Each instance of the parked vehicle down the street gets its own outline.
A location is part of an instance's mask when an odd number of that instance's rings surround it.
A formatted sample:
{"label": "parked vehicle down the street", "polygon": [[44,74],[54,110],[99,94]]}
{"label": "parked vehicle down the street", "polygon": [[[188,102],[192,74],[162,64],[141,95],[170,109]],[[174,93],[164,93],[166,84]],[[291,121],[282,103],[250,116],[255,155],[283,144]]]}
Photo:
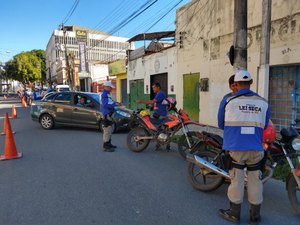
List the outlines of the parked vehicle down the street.
{"label": "parked vehicle down the street", "polygon": [[[33,102],[31,109],[31,116],[32,120],[39,122],[44,129],[51,129],[58,125],[80,127],[94,128],[98,129],[102,132],[102,121],[103,117],[99,109],[100,109],[99,94],[95,93],[83,92],[53,92],[46,95],[41,101],[37,101]],[[114,131],[128,128],[131,114],[130,115],[130,110],[123,107],[115,107],[117,108],[112,116],[114,120]],[[84,105],[80,104],[80,98],[84,98],[85,100]]]}
{"label": "parked vehicle down the street", "polygon": [[55,88],[55,89],[57,92],[61,92],[70,91],[70,89],[69,85],[57,85]]}

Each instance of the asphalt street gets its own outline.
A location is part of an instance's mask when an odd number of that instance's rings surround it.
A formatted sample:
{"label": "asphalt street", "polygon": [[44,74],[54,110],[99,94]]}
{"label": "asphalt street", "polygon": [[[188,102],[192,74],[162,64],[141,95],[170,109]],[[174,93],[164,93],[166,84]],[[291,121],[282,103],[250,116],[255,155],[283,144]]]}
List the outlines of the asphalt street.
{"label": "asphalt street", "polygon": [[[226,185],[211,193],[204,193],[194,190],[187,180],[187,164],[178,154],[174,144],[171,152],[155,151],[152,144],[143,153],[134,153],[129,151],[126,146],[126,132],[114,134],[112,141],[118,147],[116,152],[108,153],[101,151],[102,137],[100,131],[89,129],[58,127],[52,130],[44,130],[38,123],[31,120],[30,115],[30,108],[21,108],[18,100],[16,105],[18,118],[10,121],[15,132],[14,137],[18,152],[23,152],[23,158],[15,160],[0,161],[0,225],[156,225],[220,225],[231,224],[218,217],[218,208],[228,208],[228,202],[226,192]],[[275,180],[271,180],[264,185],[264,202],[262,208],[262,225],[300,225],[300,218],[292,213],[284,182]],[[11,104],[17,102],[9,100],[0,102],[0,130],[3,130],[3,118],[6,111],[11,113]],[[241,224],[247,224],[249,207],[246,198],[242,207]],[[5,136],[0,136],[0,153],[3,154],[4,148]]]}

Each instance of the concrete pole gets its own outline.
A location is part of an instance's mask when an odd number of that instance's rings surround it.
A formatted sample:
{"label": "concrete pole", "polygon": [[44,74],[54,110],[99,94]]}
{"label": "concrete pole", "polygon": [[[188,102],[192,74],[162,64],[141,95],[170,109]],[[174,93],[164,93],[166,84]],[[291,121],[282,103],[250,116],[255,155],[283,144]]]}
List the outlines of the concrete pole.
{"label": "concrete pole", "polygon": [[270,42],[271,20],[271,12],[272,0],[263,0],[262,3],[262,27],[261,36],[260,57],[260,62],[258,78],[258,94],[266,99],[268,99],[269,86],[269,72],[270,50]]}
{"label": "concrete pole", "polygon": [[64,24],[62,24],[63,33],[64,41],[65,54],[66,66],[68,78],[68,82],[67,82],[71,90],[73,90],[72,82],[71,77],[70,68],[69,61],[69,57],[67,51],[67,46],[66,31],[67,31],[65,27],[64,28]]}
{"label": "concrete pole", "polygon": [[238,69],[247,69],[247,0],[234,0],[234,48],[235,52],[234,57],[234,64],[233,66],[235,70]]}

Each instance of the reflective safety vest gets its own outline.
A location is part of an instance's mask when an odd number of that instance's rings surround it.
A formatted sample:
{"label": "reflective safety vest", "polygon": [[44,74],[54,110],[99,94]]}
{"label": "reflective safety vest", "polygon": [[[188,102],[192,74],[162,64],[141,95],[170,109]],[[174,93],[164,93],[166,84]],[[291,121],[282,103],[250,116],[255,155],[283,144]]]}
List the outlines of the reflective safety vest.
{"label": "reflective safety vest", "polygon": [[224,129],[224,134],[223,149],[227,150],[236,151],[243,151],[256,150],[263,151],[262,143],[263,131],[266,127],[270,118],[270,114],[267,101],[255,93],[247,89],[244,89],[222,101],[220,105],[218,117],[219,126]]}

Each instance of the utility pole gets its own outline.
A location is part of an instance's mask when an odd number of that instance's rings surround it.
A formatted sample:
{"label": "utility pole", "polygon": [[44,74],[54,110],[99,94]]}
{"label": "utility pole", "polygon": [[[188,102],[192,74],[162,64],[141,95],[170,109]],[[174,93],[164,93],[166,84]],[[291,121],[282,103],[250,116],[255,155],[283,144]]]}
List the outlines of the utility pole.
{"label": "utility pole", "polygon": [[247,69],[247,0],[234,0],[234,63],[233,65],[234,69]]}
{"label": "utility pole", "polygon": [[52,89],[51,73],[51,69],[52,63],[53,62],[49,61],[49,65],[48,70],[49,76],[48,83],[49,81],[49,85]]}
{"label": "utility pole", "polygon": [[259,82],[258,89],[259,96],[260,95],[266,99],[268,99],[269,83],[269,72],[270,50],[270,43],[271,21],[271,12],[272,0],[263,0],[262,3],[262,23],[261,36],[260,57],[260,62],[258,78]]}
{"label": "utility pole", "polygon": [[65,27],[64,28],[64,24],[62,24],[63,34],[64,43],[65,53],[66,67],[68,78],[68,82],[67,82],[70,87],[71,90],[73,90],[71,76],[70,72],[69,57],[67,51],[67,46],[66,31],[67,31]]}
{"label": "utility pole", "polygon": [[76,86],[76,85],[74,73],[75,73],[75,55],[71,53],[69,54],[69,58],[71,62],[71,64],[69,63],[70,74],[71,78],[71,86],[74,87],[74,91]]}

